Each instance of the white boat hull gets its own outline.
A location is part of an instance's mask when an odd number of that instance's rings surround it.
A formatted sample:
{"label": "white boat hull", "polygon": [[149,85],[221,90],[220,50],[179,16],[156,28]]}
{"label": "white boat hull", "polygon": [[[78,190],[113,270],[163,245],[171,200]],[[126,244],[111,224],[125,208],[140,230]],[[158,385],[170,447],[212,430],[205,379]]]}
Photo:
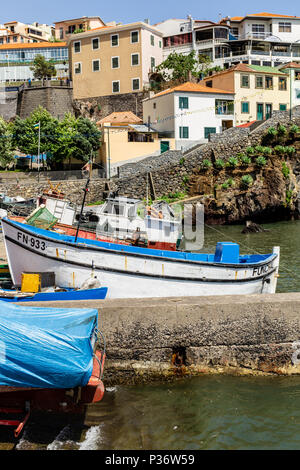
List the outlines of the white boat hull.
{"label": "white boat hull", "polygon": [[196,262],[190,259],[185,259],[183,254],[177,254],[178,260],[172,253],[162,252],[162,256],[151,256],[151,252],[157,250],[129,250],[125,248],[114,249],[115,245],[106,243],[99,244],[73,243],[73,237],[60,237],[56,235],[57,239],[52,239],[51,232],[41,231],[31,231],[32,227],[20,224],[4,219],[2,223],[5,243],[9,266],[13,281],[16,286],[20,286],[22,272],[55,272],[56,284],[62,287],[79,287],[89,278],[95,274],[103,286],[109,287],[107,298],[132,298],[186,296],[219,295],[274,293],[276,288],[279,259],[279,254],[269,257],[263,262],[251,265]]}

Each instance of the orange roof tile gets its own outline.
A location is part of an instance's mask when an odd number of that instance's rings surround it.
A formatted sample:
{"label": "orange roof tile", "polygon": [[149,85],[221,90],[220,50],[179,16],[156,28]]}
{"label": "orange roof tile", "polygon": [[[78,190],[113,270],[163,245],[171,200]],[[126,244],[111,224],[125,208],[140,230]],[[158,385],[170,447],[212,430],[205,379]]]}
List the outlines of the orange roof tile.
{"label": "orange roof tile", "polygon": [[2,50],[11,49],[20,49],[35,48],[39,48],[66,47],[68,43],[64,42],[38,42],[36,43],[18,43],[10,44],[0,45],[0,49]]}
{"label": "orange roof tile", "polygon": [[154,98],[167,94],[179,91],[180,92],[186,92],[207,93],[228,94],[233,94],[233,92],[227,90],[227,91],[219,89],[207,87],[208,86],[198,84],[198,83],[187,82],[183,84],[172,88],[167,89],[153,96],[152,98]]}
{"label": "orange roof tile", "polygon": [[[238,16],[230,18],[231,21],[241,21],[246,18],[249,17],[263,17],[270,18],[268,17],[281,18],[297,18],[299,19],[300,17],[296,16],[279,14],[275,14],[266,12],[260,12],[262,13],[247,14],[243,17]],[[221,20],[224,21],[225,19]]]}
{"label": "orange roof tile", "polygon": [[97,124],[100,125],[104,123],[120,123],[133,124],[142,123],[142,120],[132,112],[130,111],[125,111],[121,112],[114,112],[98,121]]}

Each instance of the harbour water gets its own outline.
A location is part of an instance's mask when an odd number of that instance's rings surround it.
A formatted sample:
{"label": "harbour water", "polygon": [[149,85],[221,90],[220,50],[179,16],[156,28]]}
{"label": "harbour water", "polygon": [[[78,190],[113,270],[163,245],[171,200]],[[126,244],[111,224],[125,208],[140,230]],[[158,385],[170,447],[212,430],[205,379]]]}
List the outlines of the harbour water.
{"label": "harbour water", "polygon": [[[7,430],[0,432],[0,450],[14,447],[18,449],[57,450],[69,449],[80,450],[139,450],[144,449],[157,450],[238,449],[300,449],[300,377],[271,376],[267,377],[202,376],[182,379],[170,383],[157,383],[142,385],[108,387],[102,402],[89,406],[85,422],[59,423],[50,419],[30,421],[18,443],[8,438]],[[213,251],[217,241],[235,241],[240,244],[242,253],[260,252],[265,253],[271,252],[273,246],[280,245],[281,251],[280,276],[278,282],[278,292],[300,291],[300,256],[299,252],[300,230],[300,220],[263,225],[269,231],[245,235],[241,234],[242,226],[215,227],[206,227],[204,251]]]}

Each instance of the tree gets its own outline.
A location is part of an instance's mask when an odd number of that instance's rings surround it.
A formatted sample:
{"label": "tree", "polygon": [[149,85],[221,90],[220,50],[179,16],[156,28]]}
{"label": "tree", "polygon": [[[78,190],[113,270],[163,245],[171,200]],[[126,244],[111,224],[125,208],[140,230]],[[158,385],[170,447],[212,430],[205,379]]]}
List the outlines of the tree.
{"label": "tree", "polygon": [[194,76],[198,76],[198,60],[196,57],[196,52],[192,50],[189,54],[185,55],[174,52],[169,55],[160,65],[156,67],[156,71],[162,73],[164,80],[169,81],[171,80],[183,83],[190,79],[190,75]]}
{"label": "tree", "polygon": [[[13,124],[13,142],[16,148],[18,148],[23,153],[31,155],[38,155],[38,150],[40,150],[40,154],[51,152],[55,149],[57,138],[57,126],[59,121],[51,116],[51,114],[45,109],[40,106],[25,119],[23,120],[18,116]],[[39,131],[33,127],[36,123],[40,123],[40,149],[38,143]]]}
{"label": "tree", "polygon": [[96,125],[87,118],[80,117],[76,118],[68,112],[65,116],[63,120],[60,121],[52,116],[48,111],[39,106],[30,116],[23,120],[17,117],[13,125],[13,143],[21,152],[31,155],[38,155],[38,130],[34,128],[35,124],[40,123],[40,154],[47,154],[47,162],[51,168],[59,169],[66,160],[70,163],[72,157],[85,163],[100,147],[101,133]]}
{"label": "tree", "polygon": [[34,65],[30,67],[30,70],[34,72],[33,73],[35,79],[49,79],[52,77],[56,76],[56,70],[54,65],[46,60],[44,56],[40,54],[37,54],[35,58],[33,64]]}
{"label": "tree", "polygon": [[12,162],[14,158],[13,153],[13,144],[10,127],[9,124],[6,123],[2,117],[0,117],[0,166],[5,169],[8,165],[8,164]]}

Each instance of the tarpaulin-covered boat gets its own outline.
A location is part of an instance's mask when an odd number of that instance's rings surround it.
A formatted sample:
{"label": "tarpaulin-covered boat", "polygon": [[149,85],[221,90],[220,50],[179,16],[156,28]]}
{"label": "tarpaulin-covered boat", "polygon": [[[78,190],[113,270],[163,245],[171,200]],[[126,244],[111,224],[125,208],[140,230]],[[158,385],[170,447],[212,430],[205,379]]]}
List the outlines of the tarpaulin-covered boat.
{"label": "tarpaulin-covered boat", "polygon": [[[101,400],[104,393],[102,378],[105,356],[105,352],[99,349],[99,333],[97,329],[98,314],[96,309],[76,309],[38,308],[19,306],[0,301],[0,425],[16,425],[15,435],[18,435],[28,418],[30,410],[34,409],[62,411],[72,411],[80,408],[85,404]],[[18,410],[25,415],[17,421],[8,419],[7,415]]]}

